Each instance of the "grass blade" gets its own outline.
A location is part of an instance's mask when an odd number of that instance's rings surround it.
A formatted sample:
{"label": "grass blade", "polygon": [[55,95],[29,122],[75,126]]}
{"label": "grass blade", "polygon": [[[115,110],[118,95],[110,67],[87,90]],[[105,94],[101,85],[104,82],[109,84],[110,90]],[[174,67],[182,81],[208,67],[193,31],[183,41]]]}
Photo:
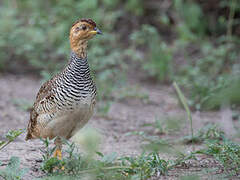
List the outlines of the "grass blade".
{"label": "grass blade", "polygon": [[181,102],[187,114],[188,120],[189,118],[191,129],[191,133],[192,139],[193,141],[193,134],[194,136],[192,122],[192,117],[191,112],[187,103],[187,101],[185,97],[179,87],[177,83],[175,82],[174,81],[173,85],[176,90],[176,91]]}

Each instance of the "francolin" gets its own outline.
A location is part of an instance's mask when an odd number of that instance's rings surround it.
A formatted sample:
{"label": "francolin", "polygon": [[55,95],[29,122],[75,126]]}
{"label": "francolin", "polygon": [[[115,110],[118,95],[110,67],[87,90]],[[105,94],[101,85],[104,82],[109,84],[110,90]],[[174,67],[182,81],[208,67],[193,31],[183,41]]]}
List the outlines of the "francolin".
{"label": "francolin", "polygon": [[76,132],[84,126],[92,116],[96,100],[96,87],[91,77],[87,57],[87,48],[88,40],[92,38],[97,34],[102,34],[100,30],[96,27],[96,23],[90,19],[82,19],[75,22],[71,27],[69,39],[70,39],[71,53],[69,62],[63,71],[53,77],[42,85],[38,93],[30,115],[30,119],[28,125],[26,139],[47,138],[51,139],[55,138],[56,149],[54,153],[54,156],[60,159],[62,155],[61,150],[62,145],[61,138],[69,139],[76,134]]}

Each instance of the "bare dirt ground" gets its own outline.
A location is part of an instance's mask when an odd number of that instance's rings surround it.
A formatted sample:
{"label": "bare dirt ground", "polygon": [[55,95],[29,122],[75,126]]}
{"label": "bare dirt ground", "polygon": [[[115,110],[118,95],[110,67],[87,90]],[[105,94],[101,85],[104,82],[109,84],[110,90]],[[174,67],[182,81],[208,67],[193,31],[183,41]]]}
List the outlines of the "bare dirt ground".
{"label": "bare dirt ground", "polygon": [[[173,88],[156,84],[140,84],[140,91],[149,95],[149,101],[145,103],[138,99],[134,98],[113,103],[106,117],[101,117],[96,115],[89,121],[88,125],[98,130],[102,136],[101,147],[100,152],[107,153],[116,152],[120,155],[135,155],[141,153],[141,138],[136,136],[124,136],[128,133],[134,131],[152,131],[147,127],[141,126],[146,123],[153,123],[156,117],[160,118],[166,116],[185,116],[185,112],[179,105]],[[16,100],[25,100],[32,103],[41,84],[39,79],[28,76],[5,75],[0,77],[0,140],[3,139],[3,134],[12,129],[26,128],[29,118],[29,113],[15,104]],[[0,161],[2,161],[2,166],[6,165],[11,156],[16,156],[20,157],[22,166],[30,169],[28,174],[23,178],[27,180],[42,176],[43,174],[39,169],[41,162],[41,153],[39,149],[44,145],[38,140],[30,141],[26,142],[24,139],[26,134],[24,133],[0,153]],[[195,132],[207,123],[211,122],[218,123],[229,137],[235,134],[235,130],[232,122],[231,111],[227,109],[217,112],[195,112],[193,115],[193,125]],[[202,174],[204,169],[214,168],[220,166],[213,159],[200,155],[198,160],[190,162],[185,168],[181,167],[175,169],[169,172],[167,176],[155,178],[153,179],[178,179],[179,176],[191,174]],[[164,135],[173,138],[189,134],[189,126],[187,122],[179,135]],[[201,176],[202,179],[216,179],[215,175],[220,172],[205,172],[205,175]],[[186,152],[192,149],[191,145],[183,147]],[[138,81],[130,80],[131,85],[139,85]],[[160,156],[168,158],[168,155],[164,154]]]}

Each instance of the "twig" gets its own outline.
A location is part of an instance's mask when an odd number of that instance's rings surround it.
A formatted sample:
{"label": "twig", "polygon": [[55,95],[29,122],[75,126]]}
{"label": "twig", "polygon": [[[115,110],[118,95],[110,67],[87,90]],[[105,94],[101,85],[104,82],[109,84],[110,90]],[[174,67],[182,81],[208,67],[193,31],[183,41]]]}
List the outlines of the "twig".
{"label": "twig", "polygon": [[0,151],[5,147],[13,141],[9,141],[7,142],[3,145],[0,147]]}

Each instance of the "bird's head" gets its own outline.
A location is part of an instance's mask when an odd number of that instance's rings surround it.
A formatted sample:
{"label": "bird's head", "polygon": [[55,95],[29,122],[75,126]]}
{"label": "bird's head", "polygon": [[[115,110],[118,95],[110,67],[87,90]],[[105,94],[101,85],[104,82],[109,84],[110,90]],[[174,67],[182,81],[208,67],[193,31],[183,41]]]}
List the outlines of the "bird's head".
{"label": "bird's head", "polygon": [[70,37],[70,43],[72,51],[76,53],[79,57],[84,58],[86,57],[86,53],[87,41],[92,38],[96,35],[98,34],[102,34],[102,32],[96,27],[96,23],[91,19],[80,19],[73,24],[70,30],[70,34],[69,39]]}
{"label": "bird's head", "polygon": [[77,21],[72,25],[70,32],[70,40],[73,41],[88,40],[90,39],[97,34],[102,34],[102,32],[96,27],[96,23],[91,19],[81,19]]}

